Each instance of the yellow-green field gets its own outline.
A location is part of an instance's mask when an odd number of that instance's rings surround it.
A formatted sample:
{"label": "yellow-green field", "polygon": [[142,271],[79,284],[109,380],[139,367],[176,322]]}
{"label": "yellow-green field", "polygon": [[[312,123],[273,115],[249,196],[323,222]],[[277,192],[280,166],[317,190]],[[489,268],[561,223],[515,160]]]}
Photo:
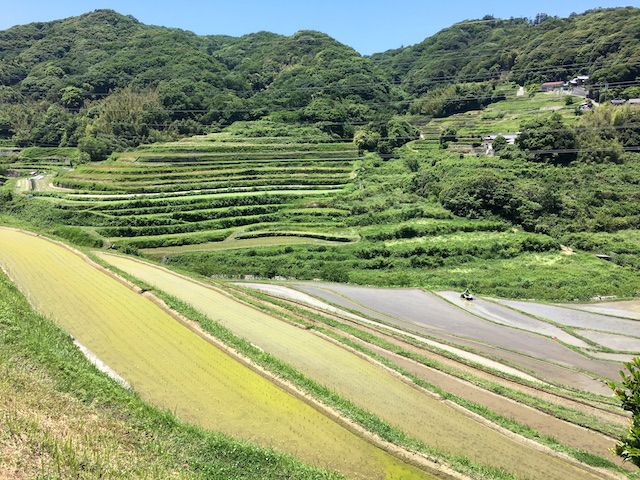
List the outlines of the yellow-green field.
{"label": "yellow-green field", "polygon": [[505,470],[520,478],[543,479],[585,479],[598,477],[561,459],[506,436],[431,396],[407,384],[396,376],[311,332],[289,324],[238,302],[216,289],[139,260],[99,252],[100,257],[114,266],[154,287],[186,302],[248,341],[288,363],[314,380],[332,389],[412,436],[453,455],[464,455],[476,462]]}
{"label": "yellow-green field", "polygon": [[433,477],[404,463],[355,435],[305,403],[280,389],[182,325],[153,303],[88,263],[85,259],[64,247],[44,239],[11,229],[0,228],[0,265],[38,311],[50,317],[129,382],[142,397],[173,411],[182,418],[212,429],[288,452],[309,463],[337,470],[354,478],[371,479],[424,479]]}
{"label": "yellow-green field", "polygon": [[268,246],[293,245],[304,244],[338,245],[344,242],[338,242],[299,236],[285,236],[273,234],[275,236],[254,238],[228,238],[220,242],[209,242],[200,244],[188,245],[183,245],[171,247],[162,247],[146,249],[141,249],[141,252],[152,255],[165,255],[190,252],[212,251],[245,248],[256,248]]}

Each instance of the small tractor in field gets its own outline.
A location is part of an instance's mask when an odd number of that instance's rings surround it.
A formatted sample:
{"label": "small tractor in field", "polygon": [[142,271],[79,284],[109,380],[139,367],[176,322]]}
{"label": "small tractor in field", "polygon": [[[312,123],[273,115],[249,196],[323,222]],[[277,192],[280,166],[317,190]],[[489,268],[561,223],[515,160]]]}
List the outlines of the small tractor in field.
{"label": "small tractor in field", "polygon": [[460,297],[465,300],[470,301],[474,300],[475,297],[470,293],[469,289],[467,289],[462,293],[461,293]]}

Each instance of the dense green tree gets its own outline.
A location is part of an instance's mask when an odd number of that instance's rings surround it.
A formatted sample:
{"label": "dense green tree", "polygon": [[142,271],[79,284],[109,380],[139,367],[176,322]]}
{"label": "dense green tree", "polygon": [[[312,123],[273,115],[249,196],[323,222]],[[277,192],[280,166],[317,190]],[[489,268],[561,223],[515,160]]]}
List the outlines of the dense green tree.
{"label": "dense green tree", "polygon": [[624,459],[631,462],[635,465],[640,467],[640,358],[635,358],[630,362],[624,364],[628,372],[621,372],[621,383],[610,382],[610,386],[621,403],[622,408],[631,414],[631,423],[626,437],[617,444],[615,449],[617,454]]}
{"label": "dense green tree", "polygon": [[516,140],[517,146],[528,154],[530,159],[538,161],[542,161],[559,164],[565,164],[574,160],[577,156],[577,142],[575,132],[564,124],[561,117],[557,113],[548,118],[535,119],[522,125],[521,129],[521,133]]}
{"label": "dense green tree", "polygon": [[106,159],[113,150],[113,140],[104,137],[84,136],[79,140],[78,145],[80,151],[86,153],[92,161],[98,161]]}
{"label": "dense green tree", "polygon": [[360,152],[367,151],[371,152],[376,150],[378,143],[380,139],[380,133],[369,130],[361,129],[357,130],[354,136],[354,142]]}
{"label": "dense green tree", "polygon": [[[0,116],[6,120],[2,132],[24,145],[48,139],[70,142],[84,135],[85,126],[91,123],[94,133],[108,138],[114,149],[126,148],[147,141],[213,130],[236,121],[269,117],[280,121],[312,123],[335,137],[351,137],[357,124],[381,135],[374,149],[387,154],[415,135],[407,125],[388,123],[399,113],[411,112],[425,115],[442,116],[479,108],[504,97],[496,82],[510,79],[538,90],[540,81],[562,79],[581,73],[591,74],[595,82],[634,81],[640,74],[640,45],[634,33],[640,29],[640,8],[594,10],[565,19],[549,17],[537,22],[519,19],[466,22],[444,30],[417,45],[366,57],[320,32],[302,31],[290,36],[262,32],[237,38],[226,36],[199,36],[188,31],[145,25],[130,17],[105,9],[62,20],[18,26],[0,32]],[[116,118],[106,113],[125,91],[157,95],[146,116],[141,114],[138,103],[131,103],[133,111]],[[619,128],[625,133],[616,138],[625,147],[640,143],[636,130]],[[62,128],[60,115],[47,115],[50,106],[66,108],[75,119],[66,119]],[[614,91],[626,97],[636,94],[632,87],[619,87]],[[41,124],[49,120],[55,123],[49,128]]]}
{"label": "dense green tree", "polygon": [[393,148],[399,147],[409,142],[420,138],[420,130],[407,121],[394,118],[392,118],[387,125],[387,138]]}
{"label": "dense green tree", "polygon": [[62,94],[60,102],[63,106],[72,109],[76,109],[82,106],[84,102],[85,98],[85,92],[81,89],[72,85],[67,87],[63,88],[61,92]]}
{"label": "dense green tree", "polygon": [[453,184],[445,186],[439,193],[439,198],[443,206],[457,215],[475,218],[493,214],[512,220],[518,220],[515,212],[519,205],[519,201],[514,196],[514,185],[505,179],[491,173],[484,173],[471,177],[461,179]]}
{"label": "dense green tree", "polygon": [[457,142],[457,129],[451,126],[449,126],[441,133],[439,141],[442,148],[447,149],[449,142]]}
{"label": "dense green tree", "polygon": [[[395,111],[393,101],[402,99],[404,94],[377,72],[369,59],[361,56],[354,50],[319,32],[301,31],[289,37],[263,32],[236,38],[225,36],[202,37],[182,30],[144,25],[134,19],[109,10],[98,10],[87,14],[57,21],[13,27],[0,33],[0,111],[4,103],[43,103],[34,107],[26,107],[20,115],[32,124],[38,124],[50,105],[60,105],[82,119],[78,124],[91,123],[95,133],[115,138],[115,148],[124,148],[159,137],[159,131],[184,135],[246,119],[253,119],[282,112],[280,120],[315,123],[338,137],[353,135],[351,124],[368,121],[377,113],[384,112],[388,118]],[[145,116],[141,114],[139,102],[125,101],[123,92],[154,92],[154,102],[142,106],[151,112]],[[31,128],[17,128],[11,128],[24,144],[38,141],[31,134]],[[117,116],[114,104],[119,110],[134,109]]]}
{"label": "dense green tree", "polygon": [[451,82],[474,82],[507,78],[522,84],[539,84],[544,81],[565,80],[579,74],[591,74],[595,83],[605,82],[634,81],[640,74],[640,46],[637,41],[636,32],[640,31],[640,9],[630,7],[614,9],[597,9],[567,18],[537,17],[532,21],[525,18],[498,19],[482,22],[462,22],[445,29],[415,45],[372,55],[372,59],[392,81],[400,81],[406,90],[417,95],[424,93],[436,86]]}
{"label": "dense green tree", "polygon": [[495,154],[500,154],[507,147],[508,143],[505,137],[501,135],[498,135],[494,140],[492,145],[494,150]]}

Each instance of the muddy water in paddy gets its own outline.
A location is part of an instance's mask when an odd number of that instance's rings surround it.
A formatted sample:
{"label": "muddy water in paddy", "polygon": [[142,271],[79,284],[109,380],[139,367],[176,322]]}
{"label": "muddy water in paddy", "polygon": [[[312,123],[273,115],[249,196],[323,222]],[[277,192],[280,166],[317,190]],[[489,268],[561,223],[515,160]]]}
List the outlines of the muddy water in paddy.
{"label": "muddy water in paddy", "polygon": [[617,318],[605,315],[552,305],[520,301],[498,299],[496,301],[502,304],[542,318],[545,318],[557,323],[577,328],[599,330],[620,334],[627,334],[640,337],[640,322],[632,320]]}
{"label": "muddy water in paddy", "polygon": [[234,300],[217,289],[144,262],[114,255],[100,254],[102,258],[120,269],[161,290],[186,302],[228,328],[236,334],[298,369],[312,379],[324,385],[411,435],[449,454],[464,455],[479,463],[504,469],[521,478],[545,479],[593,478],[593,474],[554,456],[510,438],[436,398],[409,385],[395,375],[310,331],[287,323]]}
{"label": "muddy water in paddy", "polygon": [[484,320],[450,304],[436,295],[417,289],[389,289],[351,286],[335,284],[300,282],[291,285],[301,291],[348,309],[358,311],[368,317],[412,331],[475,348],[486,354],[503,359],[536,374],[540,378],[589,390],[598,393],[610,393],[604,384],[574,370],[583,369],[605,377],[618,378],[619,364],[603,360],[591,359],[562,345],[550,338]]}

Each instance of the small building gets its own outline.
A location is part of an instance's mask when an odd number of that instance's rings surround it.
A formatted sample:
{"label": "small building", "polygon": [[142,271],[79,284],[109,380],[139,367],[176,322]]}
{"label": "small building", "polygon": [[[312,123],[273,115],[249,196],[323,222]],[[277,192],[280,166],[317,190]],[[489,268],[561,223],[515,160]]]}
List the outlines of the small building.
{"label": "small building", "polygon": [[493,155],[494,153],[493,144],[495,140],[498,136],[503,136],[509,145],[514,145],[516,140],[520,133],[519,131],[515,133],[501,134],[494,134],[483,137],[483,145],[486,155]]}
{"label": "small building", "polygon": [[589,80],[589,76],[583,75],[579,75],[569,81],[570,85],[574,86],[578,86],[585,85]]}
{"label": "small building", "polygon": [[542,84],[542,92],[550,92],[559,91],[563,90],[565,86],[565,82],[546,82]]}

